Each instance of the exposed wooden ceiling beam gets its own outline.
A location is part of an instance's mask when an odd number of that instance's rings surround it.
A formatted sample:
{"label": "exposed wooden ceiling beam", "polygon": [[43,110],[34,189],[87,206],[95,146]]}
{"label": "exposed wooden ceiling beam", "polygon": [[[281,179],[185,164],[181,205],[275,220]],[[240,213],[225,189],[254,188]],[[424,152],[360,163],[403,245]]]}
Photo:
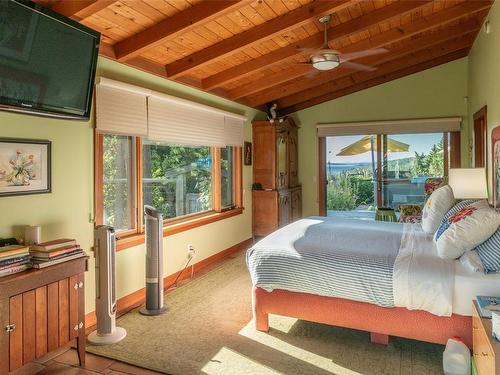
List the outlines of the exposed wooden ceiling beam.
{"label": "exposed wooden ceiling beam", "polygon": [[[408,42],[402,43],[389,49],[388,53],[376,56],[365,57],[358,62],[375,67],[382,64],[435,45],[458,37],[470,33],[476,34],[481,25],[477,20],[473,19],[468,22],[446,28],[439,31],[428,34],[415,39],[409,38]],[[338,69],[327,72],[318,72],[315,77],[298,79],[291,83],[281,88],[270,89],[268,92],[264,91],[247,98],[248,102],[255,106],[276,100],[276,99],[302,92],[308,89],[313,90],[317,89],[318,85],[350,75],[353,71],[349,69],[345,68],[341,65]]]}
{"label": "exposed wooden ceiling beam", "polygon": [[86,18],[96,13],[117,1],[115,0],[81,0],[75,1],[61,0],[53,5],[51,9],[60,14],[77,20],[81,20]]}
{"label": "exposed wooden ceiling beam", "polygon": [[[323,42],[323,33],[321,32],[297,42],[281,48],[262,56],[218,73],[202,80],[202,84],[205,89],[209,90],[268,67],[278,63],[292,56],[302,53],[301,50],[305,48],[319,48]],[[394,3],[344,23],[337,25],[329,30],[328,38],[329,42],[337,41],[350,35],[370,28],[382,22],[390,20],[422,7],[430,1],[428,0],[420,1],[403,1]]]}
{"label": "exposed wooden ceiling beam", "polygon": [[334,1],[323,1],[315,2],[305,5],[241,33],[235,35],[216,44],[171,63],[166,66],[167,74],[172,78],[188,73],[213,61],[244,50],[252,47],[261,42],[302,26],[313,18],[319,18],[328,14],[334,13],[353,4],[353,0],[336,0]]}
{"label": "exposed wooden ceiling beam", "polygon": [[[454,21],[475,12],[479,12],[476,17],[481,20],[486,16],[489,8],[489,2],[480,3],[478,2],[467,2],[444,10],[427,17],[402,26],[396,29],[390,29],[372,37],[350,45],[343,49],[342,52],[347,53],[370,49],[383,47],[389,44],[410,38],[416,35]],[[267,103],[285,95],[290,94],[294,92],[293,88],[283,84],[290,81],[300,82],[296,78],[302,77],[309,72],[302,66],[295,66],[289,68],[284,71],[265,78],[249,82],[248,84],[237,87],[228,92],[230,99],[234,100],[251,95],[255,94],[254,101],[259,104]],[[308,87],[299,87],[296,92]],[[483,23],[474,20],[472,22]],[[256,98],[260,95],[260,99]]]}
{"label": "exposed wooden ceiling beam", "polygon": [[373,79],[356,84],[344,89],[339,90],[325,95],[313,98],[284,109],[280,113],[280,115],[287,115],[297,111],[311,107],[344,96],[375,86],[406,76],[440,65],[468,56],[469,51],[469,47],[461,50],[442,56],[411,66],[402,69],[395,72],[382,75]]}
{"label": "exposed wooden ceiling beam", "polygon": [[182,34],[190,31],[197,27],[202,23],[206,23],[212,20],[236,9],[242,6],[242,3],[248,2],[248,0],[221,0],[217,1],[202,1],[183,11],[163,20],[140,32],[115,44],[115,50],[118,61],[123,61],[130,59],[139,55],[145,51],[161,44]]}
{"label": "exposed wooden ceiling beam", "polygon": [[378,77],[383,75],[392,73],[413,65],[423,63],[429,60],[461,50],[469,48],[474,38],[474,35],[467,35],[454,40],[443,43],[433,47],[389,62],[381,65],[377,71],[369,72],[357,72],[343,78],[329,82],[318,87],[316,91],[313,89],[294,95],[293,98],[284,98],[278,101],[278,108],[285,108],[285,113],[291,107],[317,97],[327,96],[334,92],[348,88],[352,86]]}

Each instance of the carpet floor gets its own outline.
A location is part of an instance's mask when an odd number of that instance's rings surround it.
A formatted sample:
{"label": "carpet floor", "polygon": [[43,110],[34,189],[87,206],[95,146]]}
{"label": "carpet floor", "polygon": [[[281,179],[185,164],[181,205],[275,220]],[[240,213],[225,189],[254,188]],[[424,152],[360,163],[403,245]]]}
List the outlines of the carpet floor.
{"label": "carpet floor", "polygon": [[165,301],[170,311],[165,315],[153,317],[142,316],[135,310],[118,319],[118,325],[125,328],[129,335],[120,343],[104,347],[88,346],[89,352],[165,373],[177,375],[204,374],[208,375],[225,374],[251,375],[292,374],[313,374],[317,375],[336,374],[442,374],[442,358],[443,346],[392,337],[387,347],[371,344],[367,332],[340,328],[278,316],[270,316],[270,333],[259,332],[253,328],[251,309],[251,284],[245,263],[244,254],[239,254],[215,269],[167,294]]}

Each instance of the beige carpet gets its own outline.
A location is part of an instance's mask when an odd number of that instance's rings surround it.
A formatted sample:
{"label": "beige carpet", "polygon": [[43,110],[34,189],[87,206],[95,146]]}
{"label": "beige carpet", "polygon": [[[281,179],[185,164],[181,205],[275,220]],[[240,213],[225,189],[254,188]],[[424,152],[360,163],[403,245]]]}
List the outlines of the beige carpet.
{"label": "beige carpet", "polygon": [[370,344],[368,333],[339,328],[272,315],[270,321],[271,329],[269,333],[255,331],[251,322],[250,280],[242,253],[219,267],[167,294],[166,302],[170,310],[165,316],[145,317],[134,311],[119,319],[118,324],[127,329],[128,335],[121,343],[105,347],[88,346],[89,352],[174,375],[205,374],[259,374],[318,374],[441,374],[442,346],[402,339],[392,338],[389,347]]}

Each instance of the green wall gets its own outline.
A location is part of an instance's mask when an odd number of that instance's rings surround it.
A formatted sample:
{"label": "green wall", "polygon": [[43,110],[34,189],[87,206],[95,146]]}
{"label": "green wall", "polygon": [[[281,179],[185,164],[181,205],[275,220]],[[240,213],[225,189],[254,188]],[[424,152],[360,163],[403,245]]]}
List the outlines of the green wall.
{"label": "green wall", "polygon": [[[491,30],[490,34],[486,34],[483,30],[479,33],[470,52],[469,57],[468,82],[469,90],[468,94],[469,100],[469,123],[473,123],[472,118],[473,114],[487,104],[488,140],[488,155],[491,155],[491,132],[494,127],[500,126],[500,1],[496,1],[493,5],[486,20],[490,22]],[[489,186],[491,190],[492,165],[490,156],[488,156],[488,163],[490,183]]]}
{"label": "green wall", "polygon": [[[90,256],[93,238],[93,120],[86,122],[59,120],[4,112],[0,112],[0,137],[47,139],[52,141],[52,180],[53,192],[49,194],[0,198],[0,237],[21,236],[25,225],[41,225],[43,241],[61,237],[75,237]],[[251,237],[251,167],[243,166],[244,203],[245,209],[243,214],[166,238],[164,244],[166,275],[171,274],[182,268],[185,262],[188,244],[192,244],[197,252],[195,261],[201,260]],[[154,76],[101,57],[98,64],[98,75],[145,87],[245,115],[249,120],[245,127],[245,140],[251,140],[251,121],[258,115],[261,119],[263,114],[255,110],[221,98]],[[121,297],[136,291],[144,286],[144,245],[120,251],[117,256],[117,296]],[[91,260],[89,271],[86,275],[86,312],[93,311],[95,291],[93,265]]]}
{"label": "green wall", "polygon": [[303,189],[303,212],[305,216],[318,214],[318,188],[317,184],[318,166],[318,156],[316,130],[316,124],[323,122],[342,122],[428,118],[435,117],[462,116],[464,120],[462,126],[464,130],[462,134],[462,164],[467,165],[469,160],[468,145],[467,107],[465,98],[467,94],[467,59],[463,58],[449,63],[343,97],[297,112],[292,115],[300,126],[299,133],[299,176]]}

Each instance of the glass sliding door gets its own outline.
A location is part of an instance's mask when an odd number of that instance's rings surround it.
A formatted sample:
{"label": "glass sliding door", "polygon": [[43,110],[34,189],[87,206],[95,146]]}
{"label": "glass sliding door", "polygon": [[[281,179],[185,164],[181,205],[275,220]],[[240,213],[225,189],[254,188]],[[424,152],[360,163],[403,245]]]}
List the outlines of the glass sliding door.
{"label": "glass sliding door", "polygon": [[400,204],[414,204],[423,205],[426,198],[424,186],[427,179],[446,176],[447,174],[448,153],[449,155],[447,133],[420,133],[416,134],[404,134],[382,135],[381,166],[381,194],[379,207],[389,207],[398,210]]}
{"label": "glass sliding door", "polygon": [[376,207],[394,208],[397,213],[401,204],[412,204],[423,205],[426,199],[425,182],[430,178],[447,176],[449,165],[449,133],[419,133],[415,134],[384,134],[341,136],[326,137],[325,175],[326,179],[326,216],[334,216],[365,219],[374,219]]}
{"label": "glass sliding door", "polygon": [[364,219],[374,219],[376,206],[377,177],[376,135],[357,135],[355,136],[345,136],[327,137],[326,142],[326,201],[327,215]]}

